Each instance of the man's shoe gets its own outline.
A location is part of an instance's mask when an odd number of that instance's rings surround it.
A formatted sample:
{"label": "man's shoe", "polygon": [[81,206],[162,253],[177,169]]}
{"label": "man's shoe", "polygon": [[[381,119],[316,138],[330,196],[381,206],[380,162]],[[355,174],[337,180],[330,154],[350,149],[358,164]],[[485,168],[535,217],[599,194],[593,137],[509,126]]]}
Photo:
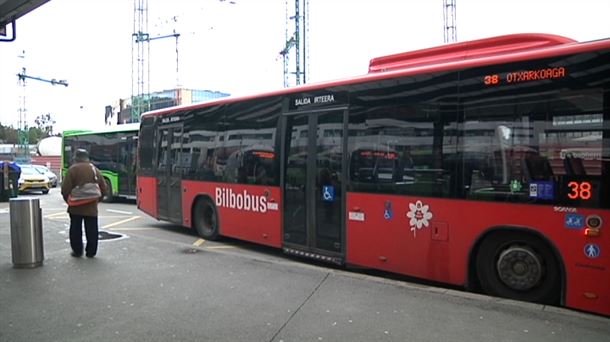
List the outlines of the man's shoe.
{"label": "man's shoe", "polygon": [[79,253],[72,252],[71,255],[73,257],[82,257],[82,253],[78,254]]}
{"label": "man's shoe", "polygon": [[93,254],[86,254],[87,259],[88,258],[92,258],[96,256]]}

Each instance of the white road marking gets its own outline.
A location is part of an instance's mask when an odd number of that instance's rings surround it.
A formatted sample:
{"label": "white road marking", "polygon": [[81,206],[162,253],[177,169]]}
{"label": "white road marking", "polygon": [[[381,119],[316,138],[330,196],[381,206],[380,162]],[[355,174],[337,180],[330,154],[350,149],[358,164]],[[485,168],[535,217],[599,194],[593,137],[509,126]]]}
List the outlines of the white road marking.
{"label": "white road marking", "polygon": [[124,211],[111,209],[106,209],[106,211],[114,213],[124,214],[129,215],[133,215],[133,212]]}

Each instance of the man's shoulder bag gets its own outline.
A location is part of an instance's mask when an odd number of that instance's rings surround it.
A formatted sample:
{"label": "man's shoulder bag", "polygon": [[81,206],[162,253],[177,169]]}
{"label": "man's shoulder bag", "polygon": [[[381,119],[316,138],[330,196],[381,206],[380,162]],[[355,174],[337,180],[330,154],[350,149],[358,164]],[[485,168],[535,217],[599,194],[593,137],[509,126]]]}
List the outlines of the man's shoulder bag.
{"label": "man's shoulder bag", "polygon": [[95,182],[90,182],[73,188],[68,197],[68,206],[78,206],[98,201],[102,196],[101,190],[97,182],[98,180],[97,174],[93,165],[90,164],[92,170],[94,174]]}

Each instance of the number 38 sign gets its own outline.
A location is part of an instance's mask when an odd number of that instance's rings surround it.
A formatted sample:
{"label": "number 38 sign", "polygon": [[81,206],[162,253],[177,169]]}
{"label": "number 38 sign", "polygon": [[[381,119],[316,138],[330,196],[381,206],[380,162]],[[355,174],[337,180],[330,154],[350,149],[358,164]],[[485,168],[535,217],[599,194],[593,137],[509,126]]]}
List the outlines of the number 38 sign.
{"label": "number 38 sign", "polygon": [[594,175],[588,177],[581,177],[577,178],[571,177],[567,177],[563,180],[561,189],[562,189],[560,196],[563,198],[563,202],[571,203],[572,202],[577,202],[587,206],[597,206],[599,187],[599,179],[595,179]]}
{"label": "number 38 sign", "polygon": [[590,182],[586,181],[571,181],[567,183],[568,189],[567,197],[572,200],[590,200],[592,193],[592,187]]}

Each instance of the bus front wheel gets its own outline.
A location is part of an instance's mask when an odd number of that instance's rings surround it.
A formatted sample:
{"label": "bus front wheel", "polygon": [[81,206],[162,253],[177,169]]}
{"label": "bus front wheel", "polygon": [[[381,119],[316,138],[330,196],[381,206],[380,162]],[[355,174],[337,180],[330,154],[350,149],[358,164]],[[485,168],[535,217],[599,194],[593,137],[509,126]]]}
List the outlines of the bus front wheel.
{"label": "bus front wheel", "polygon": [[477,273],[481,287],[487,294],[518,300],[548,304],[557,304],[561,287],[559,265],[550,248],[539,238],[520,232],[495,233],[483,241],[476,258],[476,265]]}
{"label": "bus front wheel", "polygon": [[203,238],[209,240],[218,240],[220,236],[219,233],[219,222],[216,208],[212,202],[208,199],[204,199],[202,198],[197,201],[193,209],[193,224],[198,234]]}

